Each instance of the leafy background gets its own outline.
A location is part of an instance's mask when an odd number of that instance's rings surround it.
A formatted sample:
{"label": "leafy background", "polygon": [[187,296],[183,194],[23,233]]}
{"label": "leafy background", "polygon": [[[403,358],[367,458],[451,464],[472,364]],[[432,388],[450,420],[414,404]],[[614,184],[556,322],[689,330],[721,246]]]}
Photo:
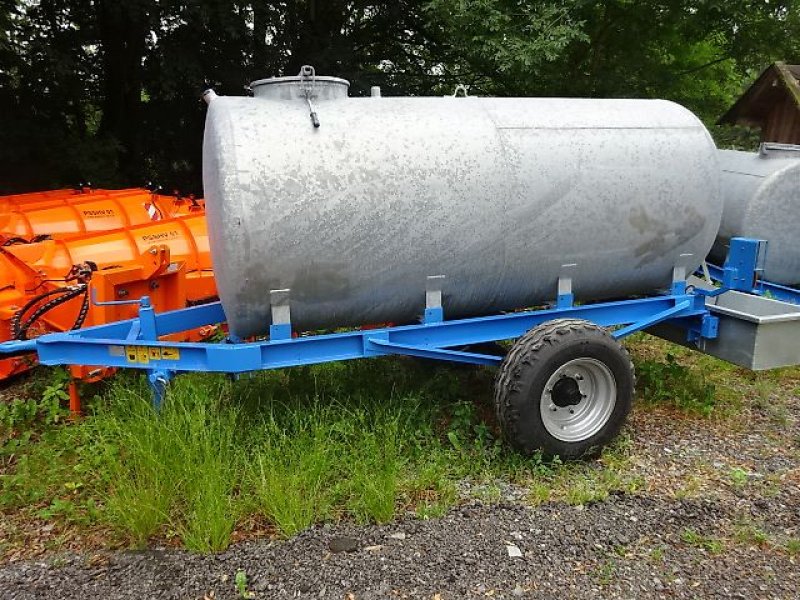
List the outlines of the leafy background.
{"label": "leafy background", "polygon": [[302,64],[315,64],[317,72],[351,79],[353,94],[366,94],[371,85],[381,85],[386,94],[450,94],[457,83],[468,84],[474,94],[547,96],[658,97],[679,101],[701,116],[721,145],[748,145],[753,137],[736,129],[713,127],[715,121],[764,67],[774,60],[800,61],[800,4],[791,1],[755,0],[632,0],[540,2],[517,0],[293,0],[252,2],[225,0],[0,0],[0,194],[92,182],[100,186],[140,185],[151,182],[186,192],[202,193],[200,171],[204,109],[198,95],[210,83],[222,94],[244,94],[246,82],[266,76],[296,73]]}

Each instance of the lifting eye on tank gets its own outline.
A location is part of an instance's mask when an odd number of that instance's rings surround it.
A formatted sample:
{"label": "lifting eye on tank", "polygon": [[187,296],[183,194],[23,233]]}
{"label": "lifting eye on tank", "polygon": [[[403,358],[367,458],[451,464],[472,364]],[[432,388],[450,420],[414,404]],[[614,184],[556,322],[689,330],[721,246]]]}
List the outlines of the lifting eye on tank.
{"label": "lifting eye on tank", "polygon": [[310,118],[314,127],[319,128],[320,122],[314,105],[312,101],[315,96],[315,91],[316,79],[314,66],[309,65],[305,65],[300,68],[299,76],[302,81],[301,94],[305,99],[308,105],[310,113]]}

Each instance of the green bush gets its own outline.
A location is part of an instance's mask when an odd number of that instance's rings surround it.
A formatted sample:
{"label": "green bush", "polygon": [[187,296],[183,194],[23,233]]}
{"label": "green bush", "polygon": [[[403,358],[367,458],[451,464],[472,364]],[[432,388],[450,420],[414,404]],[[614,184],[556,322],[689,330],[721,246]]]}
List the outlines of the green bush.
{"label": "green bush", "polygon": [[679,363],[674,354],[667,354],[665,361],[647,359],[638,362],[636,367],[637,377],[637,384],[642,398],[649,403],[666,403],[688,412],[708,416],[714,411],[716,404],[716,393],[715,386],[706,379],[703,374]]}

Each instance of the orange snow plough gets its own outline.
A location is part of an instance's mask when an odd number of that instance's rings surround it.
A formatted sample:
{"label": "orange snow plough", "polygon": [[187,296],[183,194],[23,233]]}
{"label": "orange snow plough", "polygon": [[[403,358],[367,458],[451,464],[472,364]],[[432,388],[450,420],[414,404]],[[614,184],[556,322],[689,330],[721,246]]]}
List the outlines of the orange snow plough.
{"label": "orange snow plough", "polygon": [[[0,247],[0,340],[25,339],[46,333],[62,331],[131,318],[137,314],[137,304],[104,304],[110,301],[133,300],[148,295],[156,312],[181,308],[215,299],[216,293],[208,242],[205,216],[202,212],[142,224],[108,232],[79,235],[65,239],[48,239],[40,242],[12,244]],[[0,380],[27,370],[34,364],[31,356],[18,356],[0,361]],[[75,378],[92,381],[106,376],[109,372],[101,368],[74,367],[72,373]],[[182,336],[183,341],[206,338],[215,331],[206,327]],[[76,393],[70,406],[76,410],[79,406]]]}
{"label": "orange snow plough", "polygon": [[64,238],[94,232],[108,231],[130,227],[179,216],[204,212],[204,202],[190,197],[157,195],[145,189],[136,188],[124,190],[95,190],[79,193],[43,193],[0,197],[0,240],[2,244],[35,242],[48,237]]}
{"label": "orange snow plough", "polygon": [[66,200],[71,201],[85,199],[90,196],[96,199],[104,197],[127,195],[148,191],[141,188],[109,189],[94,188],[87,186],[75,188],[70,188],[6,195],[0,195],[0,204],[5,204],[11,207],[19,209],[50,205],[57,205]]}

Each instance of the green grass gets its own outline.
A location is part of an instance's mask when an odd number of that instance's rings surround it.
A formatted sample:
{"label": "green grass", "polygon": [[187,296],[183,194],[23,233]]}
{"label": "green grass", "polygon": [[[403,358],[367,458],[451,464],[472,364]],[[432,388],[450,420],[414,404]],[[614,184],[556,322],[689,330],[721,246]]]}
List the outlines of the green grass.
{"label": "green grass", "polygon": [[[190,549],[206,553],[227,547],[236,528],[265,523],[279,535],[291,536],[316,523],[348,520],[360,523],[389,521],[407,512],[426,519],[441,516],[459,500],[459,487],[465,479],[472,484],[473,496],[487,503],[500,500],[500,483],[518,484],[529,503],[562,502],[578,505],[605,500],[612,493],[636,493],[644,482],[633,474],[631,438],[625,433],[595,461],[564,464],[523,457],[508,450],[499,438],[491,401],[494,372],[489,369],[463,368],[394,357],[264,372],[234,383],[223,377],[199,374],[177,377],[159,414],[154,413],[143,377],[124,372],[108,383],[83,390],[89,414],[78,422],[69,422],[65,408],[65,372],[42,370],[18,391],[19,398],[0,405],[0,509],[14,523],[46,521],[81,531],[100,529],[121,545],[142,546],[154,539],[177,542]],[[723,378],[732,375],[706,357],[696,359],[671,345],[640,335],[631,344],[646,405],[660,401],[690,416],[718,414],[735,406]],[[749,485],[745,471],[731,470],[731,485]],[[744,383],[758,383],[766,390],[770,376],[758,374]],[[703,543],[688,533],[685,543]],[[9,548],[15,541],[9,538],[1,548]]]}
{"label": "green grass", "polygon": [[766,546],[770,544],[770,539],[768,534],[756,524],[749,521],[744,520],[735,525],[733,536],[734,541],[742,545],[755,546]]}
{"label": "green grass", "polygon": [[800,539],[796,538],[791,539],[787,540],[784,547],[787,553],[791,556],[795,556],[800,555]]}
{"label": "green grass", "polygon": [[[21,405],[7,416],[0,456],[9,465],[0,476],[0,510],[82,528],[100,527],[110,531],[123,545],[142,546],[152,539],[175,540],[193,551],[210,552],[225,549],[238,525],[255,519],[270,524],[279,535],[291,536],[320,521],[388,522],[406,511],[425,519],[441,516],[459,499],[458,485],[461,480],[490,485],[498,480],[556,488],[584,469],[585,465],[544,464],[539,457],[524,458],[508,450],[498,437],[491,404],[493,374],[490,370],[454,368],[404,359],[390,358],[260,373],[236,383],[218,375],[186,375],[174,380],[160,414],[153,411],[143,377],[125,372],[98,389],[86,418],[71,424],[60,406],[54,414],[49,401]],[[593,474],[594,498],[603,494],[602,465]],[[62,386],[60,378],[45,385]]]}
{"label": "green grass", "polygon": [[[638,397],[648,406],[670,406],[689,416],[728,418],[739,414],[741,409],[741,392],[733,386],[745,371],[733,365],[643,333],[636,333],[626,343],[633,357],[636,367]],[[770,385],[774,389],[774,380]]]}
{"label": "green grass", "polygon": [[705,416],[709,415],[714,411],[716,404],[716,390],[714,384],[709,382],[704,376],[681,364],[674,354],[667,354],[665,360],[656,360],[646,359],[639,362],[637,366],[638,383],[640,395],[646,402],[654,404],[661,403],[669,403],[680,409]]}
{"label": "green grass", "polygon": [[721,539],[714,537],[701,534],[690,528],[682,530],[681,537],[682,541],[687,544],[704,550],[712,554],[719,554],[723,549],[723,543]]}
{"label": "green grass", "polygon": [[172,385],[160,414],[153,411],[143,379],[135,374],[123,374],[104,387],[89,405],[92,414],[79,422],[65,425],[65,414],[59,406],[54,417],[49,402],[23,401],[5,416],[0,456],[8,466],[0,476],[0,509],[76,526],[109,528],[125,545],[143,545],[154,537],[178,540],[187,548],[205,553],[225,549],[237,524],[253,516],[264,518],[281,535],[290,536],[317,522],[347,519],[360,523],[389,521],[407,509],[424,518],[442,515],[457,499],[456,482],[463,478],[485,479],[501,474],[528,477],[539,464],[507,452],[480,414],[488,414],[492,377],[490,371],[438,368],[411,360],[385,359],[261,373],[251,379],[233,383],[221,376],[197,375],[179,377]]}
{"label": "green grass", "polygon": [[747,471],[737,467],[731,469],[729,473],[729,477],[732,485],[737,488],[741,488],[745,486],[748,482],[749,478]]}

